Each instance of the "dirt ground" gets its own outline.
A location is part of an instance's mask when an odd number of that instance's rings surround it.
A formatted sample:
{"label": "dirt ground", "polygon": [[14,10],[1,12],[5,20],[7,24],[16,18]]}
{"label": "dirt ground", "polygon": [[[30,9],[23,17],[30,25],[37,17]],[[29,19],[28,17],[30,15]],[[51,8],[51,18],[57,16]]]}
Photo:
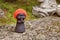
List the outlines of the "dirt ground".
{"label": "dirt ground", "polygon": [[24,33],[18,33],[14,32],[15,27],[15,23],[14,25],[4,25],[0,27],[0,40],[60,40],[60,17],[44,17],[46,18],[41,18],[29,21],[26,21],[25,24],[25,28],[26,28]]}

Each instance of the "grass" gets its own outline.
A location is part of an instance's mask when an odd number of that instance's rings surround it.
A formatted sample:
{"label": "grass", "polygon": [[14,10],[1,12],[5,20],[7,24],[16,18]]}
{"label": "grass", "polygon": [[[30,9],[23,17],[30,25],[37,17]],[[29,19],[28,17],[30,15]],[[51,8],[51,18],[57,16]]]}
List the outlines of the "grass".
{"label": "grass", "polygon": [[[0,18],[0,23],[5,24],[9,24],[17,22],[15,21],[17,20],[13,18],[13,14],[16,9],[21,8],[25,9],[26,10],[28,15],[26,19],[27,20],[32,20],[36,18],[36,17],[32,15],[32,11],[30,10],[32,10],[32,6],[36,5],[37,4],[36,0],[28,0],[24,2],[21,2],[20,0],[14,3],[4,2],[2,1],[4,0],[1,0],[0,3],[0,8],[4,10],[6,10],[6,15],[7,19],[3,18]],[[34,1],[36,2],[33,2]]]}
{"label": "grass", "polygon": [[[21,8],[22,8],[26,10],[28,15],[26,19],[27,20],[31,20],[36,19],[36,17],[32,15],[32,7],[38,4],[37,0],[24,0],[26,1],[19,0],[16,2],[11,3],[7,2],[3,2],[3,0],[0,0],[0,8],[7,11],[5,11],[6,13],[6,15],[7,19],[3,18],[0,18],[0,23],[4,24],[2,23],[9,24],[17,22],[15,21],[17,20],[13,18],[13,14],[16,9]],[[59,4],[60,0],[57,0]]]}

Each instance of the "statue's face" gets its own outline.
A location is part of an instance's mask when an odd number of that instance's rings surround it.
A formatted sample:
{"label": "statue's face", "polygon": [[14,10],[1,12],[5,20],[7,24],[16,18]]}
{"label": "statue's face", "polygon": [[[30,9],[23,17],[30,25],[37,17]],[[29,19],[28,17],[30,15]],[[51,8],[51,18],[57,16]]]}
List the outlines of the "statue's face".
{"label": "statue's face", "polygon": [[25,16],[24,14],[18,14],[16,18],[17,18],[17,22],[20,23],[24,22]]}
{"label": "statue's face", "polygon": [[38,0],[38,2],[44,2],[44,0]]}

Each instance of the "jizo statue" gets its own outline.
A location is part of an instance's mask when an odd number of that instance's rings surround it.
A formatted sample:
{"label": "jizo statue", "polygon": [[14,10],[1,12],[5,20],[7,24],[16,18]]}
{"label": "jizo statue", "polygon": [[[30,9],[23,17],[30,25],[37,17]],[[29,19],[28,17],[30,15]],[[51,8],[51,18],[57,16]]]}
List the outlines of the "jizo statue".
{"label": "jizo statue", "polygon": [[25,32],[25,28],[24,21],[27,15],[26,11],[23,9],[17,9],[14,13],[14,18],[18,19],[17,20],[16,27],[15,28],[15,32],[20,33],[21,33]]}

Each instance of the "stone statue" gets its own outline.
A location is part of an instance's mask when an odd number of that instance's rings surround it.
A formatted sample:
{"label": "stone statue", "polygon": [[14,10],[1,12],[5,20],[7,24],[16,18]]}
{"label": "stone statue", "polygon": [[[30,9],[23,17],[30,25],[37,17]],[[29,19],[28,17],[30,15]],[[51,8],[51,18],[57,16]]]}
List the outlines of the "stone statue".
{"label": "stone statue", "polygon": [[58,10],[57,12],[58,8],[57,10],[58,6],[56,0],[37,0],[40,2],[39,6],[37,6],[33,7],[33,11],[32,9],[33,15],[34,15],[38,17],[43,17],[50,16],[54,14],[56,11],[58,14]]}

